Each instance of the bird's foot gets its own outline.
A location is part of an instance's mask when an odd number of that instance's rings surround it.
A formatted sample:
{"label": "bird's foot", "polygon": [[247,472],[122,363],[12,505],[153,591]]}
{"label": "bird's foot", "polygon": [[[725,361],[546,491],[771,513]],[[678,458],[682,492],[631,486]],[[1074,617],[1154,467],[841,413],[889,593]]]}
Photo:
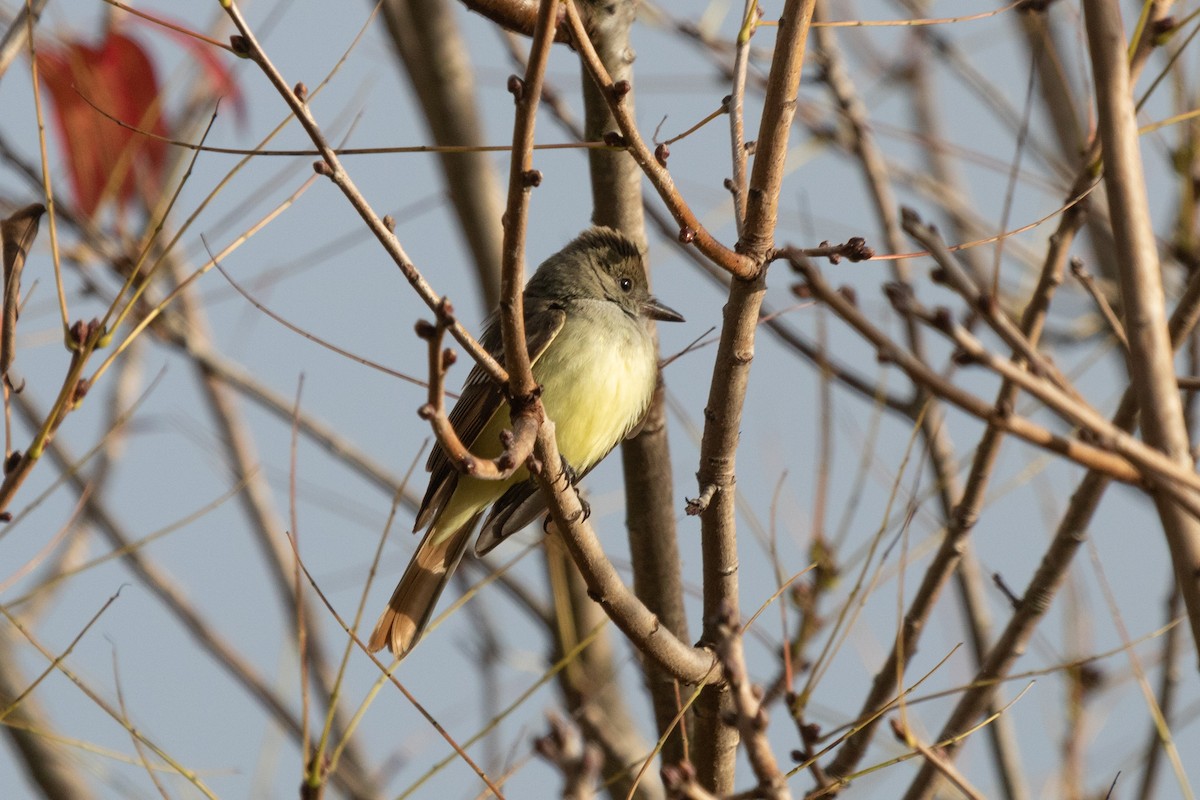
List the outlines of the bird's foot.
{"label": "bird's foot", "polygon": [[583,496],[579,488],[578,483],[581,477],[564,456],[560,455],[562,471],[567,478],[569,485],[575,489],[576,495],[582,509],[582,520],[585,521],[590,518],[591,512],[591,506]]}
{"label": "bird's foot", "polygon": [[566,458],[560,454],[561,469],[570,486],[575,486],[578,482],[580,477],[576,470],[571,465]]}
{"label": "bird's foot", "polygon": [[[578,486],[580,475],[571,465],[564,456],[560,456],[561,474],[568,486],[574,490],[581,509],[580,521],[585,521],[591,517],[590,503],[584,498]],[[551,519],[548,514],[543,525],[544,531],[548,532]]]}

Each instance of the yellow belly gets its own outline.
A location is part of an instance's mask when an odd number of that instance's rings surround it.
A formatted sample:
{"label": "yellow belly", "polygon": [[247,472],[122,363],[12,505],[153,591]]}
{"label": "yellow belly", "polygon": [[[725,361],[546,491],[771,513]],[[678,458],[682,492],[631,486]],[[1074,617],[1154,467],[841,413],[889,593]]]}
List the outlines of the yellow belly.
{"label": "yellow belly", "polygon": [[[572,322],[568,321],[566,328],[534,367],[534,377],[543,387],[542,401],[548,417],[555,422],[559,450],[573,468],[582,473],[600,460],[640,421],[648,405],[655,386],[657,366],[650,338],[640,329],[622,329],[606,335],[595,335],[596,325],[584,325],[586,333],[573,335]],[[564,338],[577,344],[566,348],[557,346]]]}
{"label": "yellow belly", "polygon": [[[604,320],[618,324],[597,325],[585,317],[572,317],[533,367],[534,379],[543,387],[542,400],[548,418],[555,423],[557,443],[561,454],[578,474],[586,471],[599,461],[639,423],[649,404],[657,378],[657,364],[652,341],[640,323],[622,316]],[[482,481],[461,475],[455,492],[434,524],[447,536],[499,498],[508,487],[529,477],[524,467],[506,481]],[[500,433],[512,424],[507,404],[501,406],[476,440],[472,450],[477,456],[493,458],[501,454]]]}

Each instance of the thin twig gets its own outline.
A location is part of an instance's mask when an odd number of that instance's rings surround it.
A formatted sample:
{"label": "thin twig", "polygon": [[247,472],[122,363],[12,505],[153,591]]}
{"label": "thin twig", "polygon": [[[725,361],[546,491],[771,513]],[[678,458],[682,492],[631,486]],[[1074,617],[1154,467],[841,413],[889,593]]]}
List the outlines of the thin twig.
{"label": "thin twig", "polygon": [[734,219],[737,231],[740,237],[745,223],[747,192],[747,145],[744,134],[744,96],[750,52],[750,41],[757,27],[758,20],[761,13],[756,0],[745,0],[741,24],[738,31],[733,69],[732,91],[725,105],[730,117],[730,141],[733,175],[728,185],[734,203]]}
{"label": "thin twig", "polygon": [[1014,353],[1014,358],[1053,382],[1059,388],[1081,402],[1082,397],[1052,363],[1038,352],[1025,334],[1000,306],[998,297],[979,288],[950,252],[936,229],[922,221],[914,210],[906,208],[902,210],[903,229],[926,249],[933,257],[940,268],[934,271],[933,278],[936,283],[943,283],[960,294],[973,312],[979,314]]}
{"label": "thin twig", "polygon": [[527,442],[531,450],[534,431],[530,425],[522,425],[522,418],[529,416],[537,423],[541,414],[526,341],[523,310],[524,256],[527,217],[531,190],[541,183],[541,173],[532,169],[532,150],[536,118],[545,71],[557,26],[558,0],[541,0],[536,20],[524,80],[511,77],[508,85],[516,105],[507,202],[502,221],[503,233],[499,314],[504,350],[505,367],[509,372],[508,389],[515,434],[521,447]]}
{"label": "thin twig", "polygon": [[928,745],[922,742],[896,718],[891,718],[890,723],[897,740],[914,749],[931,765],[936,769],[962,793],[970,800],[984,800],[984,795],[972,786],[967,780],[953,765]]}
{"label": "thin twig", "polygon": [[[601,91],[609,100],[609,106],[621,132],[613,140],[613,144],[625,147],[648,177],[680,227],[679,238],[684,243],[693,244],[714,262],[731,273],[743,277],[753,274],[757,267],[749,258],[719,243],[702,224],[678,191],[665,164],[666,158],[659,159],[645,143],[630,112],[621,101],[630,87],[615,85],[597,54],[573,0],[564,3],[572,40],[587,70]],[[793,105],[788,107],[790,112],[795,110]]]}
{"label": "thin twig", "polygon": [[[237,4],[231,0],[222,0],[222,5],[239,31],[238,43],[239,53],[255,62],[294,114],[320,152],[323,160],[314,164],[314,169],[329,178],[342,192],[429,308],[435,311],[442,299],[427,282],[409,258],[395,235],[371,207],[343,166],[305,103],[279,72],[261,47]],[[457,322],[448,328],[455,338],[492,379],[499,383],[508,382],[508,374],[486,350]]]}
{"label": "thin twig", "polygon": [[[714,625],[721,610],[728,607],[735,618],[739,616],[737,533],[734,491],[736,456],[762,300],[765,294],[767,258],[774,249],[779,199],[805,51],[815,0],[789,0],[784,7],[769,74],[757,138],[755,159],[749,179],[745,220],[737,248],[753,269],[735,271],[723,315],[722,329],[705,409],[706,423],[701,443],[697,481],[702,496],[715,486],[715,494],[700,516],[704,585],[703,610],[705,622],[702,641],[714,642],[720,638]],[[697,746],[693,758],[702,784],[719,795],[732,792],[737,735],[722,719],[732,701],[727,689],[711,687],[705,689],[697,704]]]}
{"label": "thin twig", "polygon": [[[1084,429],[1103,445],[1101,449],[1116,453],[1156,487],[1176,500],[1196,518],[1200,520],[1200,497],[1193,494],[1200,491],[1200,477],[1191,467],[1169,457],[1115,426],[1090,406],[1067,394],[1043,378],[1034,375],[989,351],[978,339],[944,313],[926,310],[909,295],[896,287],[886,287],[897,310],[909,314],[944,333],[960,348],[962,360],[983,365],[1040,400],[1050,409],[1067,421]],[[1174,378],[1170,383],[1174,392]]]}
{"label": "thin twig", "polygon": [[1008,410],[1000,410],[954,385],[903,349],[868,320],[866,315],[828,284],[810,263],[793,260],[793,267],[804,277],[813,296],[830,306],[838,316],[853,327],[876,347],[881,357],[901,368],[917,383],[928,386],[938,396],[982,420],[995,422],[1007,431],[1032,444],[1056,452],[1090,468],[1094,468],[1117,480],[1136,484],[1142,480],[1143,475],[1125,459],[1111,452],[1077,440],[1058,435]]}
{"label": "thin twig", "polygon": [[1125,353],[1130,354],[1130,344],[1123,325],[1105,295],[1099,288],[1094,277],[1086,268],[1082,259],[1076,257],[1071,259],[1070,266],[1071,274],[1077,279],[1096,305]]}

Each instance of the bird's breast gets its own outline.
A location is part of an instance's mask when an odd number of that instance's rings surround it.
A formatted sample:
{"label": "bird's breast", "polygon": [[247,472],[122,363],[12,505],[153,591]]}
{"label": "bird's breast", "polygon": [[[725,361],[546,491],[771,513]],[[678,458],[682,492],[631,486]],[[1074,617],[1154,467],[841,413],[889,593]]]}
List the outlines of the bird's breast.
{"label": "bird's breast", "polygon": [[576,471],[584,471],[601,459],[641,420],[650,401],[656,382],[657,362],[652,340],[642,323],[617,310],[609,315],[570,315],[555,340],[534,366],[534,377],[543,387],[542,400],[547,414],[555,424],[559,451]]}

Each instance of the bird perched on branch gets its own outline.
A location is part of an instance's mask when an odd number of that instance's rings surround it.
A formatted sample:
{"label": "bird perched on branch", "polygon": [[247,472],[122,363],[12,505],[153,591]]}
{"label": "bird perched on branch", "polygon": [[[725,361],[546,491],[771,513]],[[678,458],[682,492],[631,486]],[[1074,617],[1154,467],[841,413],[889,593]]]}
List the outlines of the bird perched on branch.
{"label": "bird perched on branch", "polygon": [[[526,344],[547,417],[555,423],[559,451],[575,475],[582,477],[635,429],[647,411],[657,380],[658,364],[650,321],[684,321],[680,315],[651,297],[641,251],[629,237],[607,227],[592,227],[540,265],[523,291]],[[460,473],[440,445],[435,445],[426,466],[432,475],[413,530],[429,527],[371,635],[369,646],[372,651],[388,647],[398,659],[411,651],[428,623],[438,599],[464,553],[477,522],[490,507],[475,552],[482,554],[544,513],[546,504],[524,466],[506,480],[486,480]],[[510,410],[501,388],[477,365],[471,372],[449,418],[460,440],[479,458],[493,458],[502,454],[501,433],[510,426]],[[503,351],[498,313],[490,315],[480,343],[500,361]]]}

